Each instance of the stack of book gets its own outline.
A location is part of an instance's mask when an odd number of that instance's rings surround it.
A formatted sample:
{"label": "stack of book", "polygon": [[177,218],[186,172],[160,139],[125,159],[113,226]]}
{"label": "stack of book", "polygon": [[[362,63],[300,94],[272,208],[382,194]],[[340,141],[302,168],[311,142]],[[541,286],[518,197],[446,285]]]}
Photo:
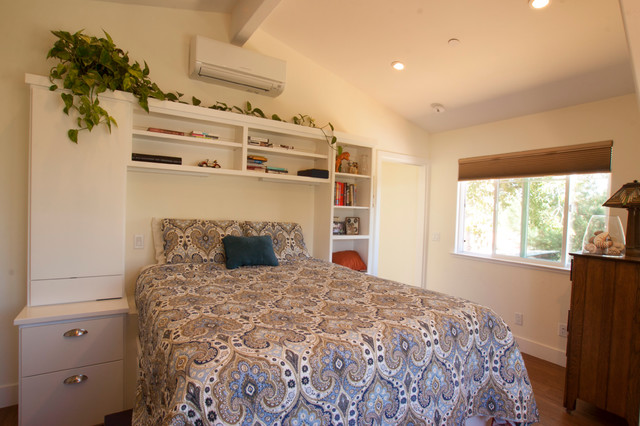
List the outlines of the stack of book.
{"label": "stack of book", "polygon": [[335,184],[334,205],[339,206],[356,206],[356,184],[351,184],[344,182],[336,182]]}
{"label": "stack of book", "polygon": [[247,155],[247,170],[251,170],[255,171],[266,172],[266,165],[263,163],[267,162],[267,158],[261,156],[253,155]]}
{"label": "stack of book", "polygon": [[273,145],[269,140],[268,138],[253,136],[248,136],[248,144],[251,145],[265,147],[272,147]]}

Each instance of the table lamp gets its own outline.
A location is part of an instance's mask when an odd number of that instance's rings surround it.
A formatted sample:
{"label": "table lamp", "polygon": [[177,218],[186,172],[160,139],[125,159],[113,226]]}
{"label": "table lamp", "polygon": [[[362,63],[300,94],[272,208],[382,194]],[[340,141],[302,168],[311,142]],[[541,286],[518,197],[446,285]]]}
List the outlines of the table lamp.
{"label": "table lamp", "polygon": [[606,207],[626,208],[628,211],[628,216],[626,234],[626,256],[636,257],[640,257],[640,184],[637,179],[624,185],[602,205]]}

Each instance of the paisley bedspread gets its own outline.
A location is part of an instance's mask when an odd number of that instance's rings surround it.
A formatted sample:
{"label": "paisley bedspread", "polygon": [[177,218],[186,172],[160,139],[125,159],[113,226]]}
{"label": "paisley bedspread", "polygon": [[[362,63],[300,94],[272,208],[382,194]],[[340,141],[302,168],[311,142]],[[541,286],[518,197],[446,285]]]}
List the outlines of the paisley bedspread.
{"label": "paisley bedspread", "polygon": [[334,425],[395,424],[463,425],[468,417],[485,416],[508,420],[515,424],[530,424],[538,421],[538,412],[522,356],[507,325],[492,310],[464,300],[373,277],[319,260],[312,258],[281,263],[278,267],[257,266],[228,270],[220,265],[191,263],[153,266],[140,273],[135,294],[139,313],[141,354],[134,424]]}

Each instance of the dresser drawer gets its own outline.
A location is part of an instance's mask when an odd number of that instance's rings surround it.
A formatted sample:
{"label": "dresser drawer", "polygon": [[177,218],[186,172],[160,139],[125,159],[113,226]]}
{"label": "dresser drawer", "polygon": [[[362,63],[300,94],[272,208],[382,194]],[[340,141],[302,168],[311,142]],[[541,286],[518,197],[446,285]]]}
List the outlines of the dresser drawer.
{"label": "dresser drawer", "polygon": [[[33,376],[21,379],[20,386],[21,395],[19,408],[21,426],[30,425],[69,425],[80,426],[102,424],[104,419],[104,415],[123,410],[123,360]],[[79,383],[65,384],[65,379],[76,375],[83,375],[87,378]]]}
{"label": "dresser drawer", "polygon": [[[122,359],[123,355],[123,346],[124,320],[122,315],[96,319],[91,319],[26,327],[21,327],[20,331],[21,347],[21,377],[26,377],[38,374]],[[80,335],[66,337],[64,333]]]}

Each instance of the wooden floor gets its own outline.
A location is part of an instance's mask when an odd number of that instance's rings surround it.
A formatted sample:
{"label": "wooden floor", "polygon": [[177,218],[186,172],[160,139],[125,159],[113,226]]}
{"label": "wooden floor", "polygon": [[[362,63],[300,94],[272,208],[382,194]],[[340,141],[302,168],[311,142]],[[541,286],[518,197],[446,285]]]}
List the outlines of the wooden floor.
{"label": "wooden floor", "polygon": [[[532,384],[540,415],[540,425],[545,426],[622,426],[627,425],[625,420],[591,406],[581,401],[577,402],[576,410],[570,413],[566,412],[562,405],[565,368],[528,355],[522,354],[525,362]],[[16,405],[11,407],[0,408],[0,426],[18,426],[18,410]]]}

